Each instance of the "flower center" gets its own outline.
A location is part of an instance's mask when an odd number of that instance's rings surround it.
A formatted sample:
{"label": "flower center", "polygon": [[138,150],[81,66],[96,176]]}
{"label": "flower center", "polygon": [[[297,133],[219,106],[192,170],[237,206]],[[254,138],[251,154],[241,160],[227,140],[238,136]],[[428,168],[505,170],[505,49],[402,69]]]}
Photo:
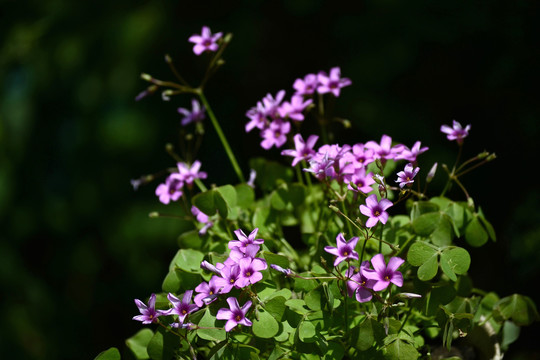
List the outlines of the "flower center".
{"label": "flower center", "polygon": [[187,311],[184,309],[181,311],[183,315],[187,314]]}
{"label": "flower center", "polygon": [[235,319],[237,322],[241,320],[242,316],[241,318],[241,315],[237,315],[236,314]]}
{"label": "flower center", "polygon": [[375,216],[380,216],[380,213],[377,209],[374,213]]}
{"label": "flower center", "polygon": [[209,291],[209,295],[213,295],[215,293],[213,291]]}
{"label": "flower center", "polygon": [[249,271],[247,272],[246,273],[245,275],[248,277],[251,276],[251,272]]}

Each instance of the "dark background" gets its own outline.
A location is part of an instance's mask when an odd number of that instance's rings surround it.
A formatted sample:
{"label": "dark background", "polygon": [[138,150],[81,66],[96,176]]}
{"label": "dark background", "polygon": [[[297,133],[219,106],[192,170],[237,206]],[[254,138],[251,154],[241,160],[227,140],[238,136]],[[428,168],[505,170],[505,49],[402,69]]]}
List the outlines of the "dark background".
{"label": "dark background", "polygon": [[[124,340],[142,327],[130,318],[138,313],[133,301],[159,291],[183,224],[169,219],[149,219],[146,214],[155,210],[175,211],[160,204],[153,194],[156,183],[134,192],[128,180],[175,164],[163,149],[166,142],[176,142],[180,119],[176,107],[190,107],[190,97],[182,96],[163,103],[158,95],[135,103],[134,97],[147,86],[138,76],[145,71],[159,78],[173,79],[162,57],[169,52],[183,75],[196,84],[208,58],[194,56],[187,38],[206,24],[215,31],[232,32],[235,38],[225,53],[226,64],[210,82],[206,93],[247,176],[249,157],[261,155],[280,159],[277,150],[262,152],[257,133],[244,134],[245,112],[267,93],[285,89],[290,96],[294,79],[338,65],[353,82],[336,102],[336,114],[353,121],[351,132],[336,126],[336,143],[349,143],[379,140],[384,133],[409,146],[418,140],[431,149],[421,157],[428,167],[436,160],[452,164],[456,148],[438,129],[454,119],[473,126],[464,148],[469,157],[485,149],[496,152],[499,158],[462,180],[495,228],[499,241],[471,251],[473,261],[470,273],[477,287],[506,296],[518,291],[539,301],[540,191],[534,169],[537,164],[539,56],[539,1],[307,1],[232,1],[226,2],[112,1],[3,1],[0,19],[0,312],[0,357],[23,359],[87,359],[112,346],[124,348]],[[237,181],[212,130],[209,126],[199,158],[209,175],[208,183],[222,184]],[[505,358],[537,360],[539,325],[527,327]]]}

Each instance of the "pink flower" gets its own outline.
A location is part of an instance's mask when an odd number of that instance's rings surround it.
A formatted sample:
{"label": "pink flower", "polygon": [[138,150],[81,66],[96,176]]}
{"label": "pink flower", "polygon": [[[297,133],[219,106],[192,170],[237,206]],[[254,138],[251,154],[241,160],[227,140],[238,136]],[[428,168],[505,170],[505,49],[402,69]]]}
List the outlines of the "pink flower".
{"label": "pink flower", "polygon": [[281,155],[289,156],[293,156],[292,167],[302,160],[309,160],[314,153],[315,155],[315,151],[313,148],[315,144],[318,139],[318,135],[310,135],[305,142],[300,134],[296,134],[294,137],[295,149],[289,149],[281,151]]}
{"label": "pink flower", "polygon": [[178,173],[173,173],[168,176],[165,182],[157,186],[155,193],[163,204],[167,204],[171,201],[176,201],[183,195],[182,189],[184,184],[183,180]]}
{"label": "pink flower", "polygon": [[342,233],[341,233],[336,237],[337,247],[325,246],[324,250],[329,253],[336,256],[334,266],[336,266],[343,261],[348,259],[355,260],[359,259],[358,253],[354,249],[359,239],[358,237],[353,237],[347,242],[344,237]]}
{"label": "pink flower", "polygon": [[179,170],[179,175],[182,180],[189,185],[191,185],[195,179],[205,179],[207,176],[206,172],[199,171],[201,166],[200,161],[196,160],[190,167],[185,163],[180,162],[176,164]]}
{"label": "pink flower", "polygon": [[178,108],[177,111],[184,116],[181,121],[181,126],[185,126],[192,122],[194,123],[199,122],[203,120],[205,116],[205,108],[200,105],[196,99],[192,99],[192,110],[190,111],[184,108]]}
{"label": "pink flower", "polygon": [[222,37],[222,33],[220,32],[213,35],[212,34],[209,27],[203,25],[201,35],[194,34],[189,38],[189,42],[195,43],[193,48],[193,52],[197,55],[199,55],[206,51],[216,52],[220,46],[215,42]]}
{"label": "pink flower", "polygon": [[455,120],[453,120],[453,126],[452,128],[446,125],[442,125],[440,129],[440,131],[446,134],[447,134],[447,139],[451,141],[455,140],[459,143],[457,144],[462,144],[465,137],[467,137],[471,126],[470,124],[468,125],[463,129],[460,123]]}
{"label": "pink flower", "polygon": [[222,308],[217,312],[216,318],[220,320],[227,320],[227,323],[225,325],[225,329],[228,333],[230,331],[239,324],[247,326],[251,326],[252,322],[245,317],[247,313],[253,302],[248,301],[240,308],[239,304],[237,299],[233,297],[228,297],[227,301],[229,305],[230,309]]}
{"label": "pink flower", "polygon": [[148,324],[153,323],[157,321],[157,317],[164,315],[164,311],[155,309],[156,295],[152,293],[148,301],[148,305],[145,305],[141,300],[137,299],[134,300],[136,305],[138,308],[141,314],[133,317],[133,320],[141,321],[144,324]]}
{"label": "pink flower", "polygon": [[341,88],[346,86],[351,85],[351,80],[347,78],[341,78],[341,72],[339,67],[335,67],[330,70],[330,74],[328,75],[324,72],[320,72],[318,75],[318,80],[319,84],[317,88],[317,92],[321,94],[327,93],[331,92],[334,96],[339,97]]}
{"label": "pink flower", "polygon": [[366,205],[360,205],[359,209],[361,213],[369,217],[365,225],[370,228],[376,225],[379,221],[383,224],[386,224],[389,215],[385,210],[392,206],[394,204],[389,200],[382,197],[381,202],[377,201],[377,194],[372,194],[366,198]]}
{"label": "pink flower", "polygon": [[383,254],[376,254],[371,260],[374,270],[373,272],[369,272],[364,275],[369,279],[376,280],[376,282],[373,286],[373,291],[380,291],[386,289],[391,282],[400,288],[403,284],[403,277],[402,273],[396,270],[406,261],[398,257],[391,257],[387,265],[386,265]]}
{"label": "pink flower", "polygon": [[400,188],[402,188],[406,186],[411,186],[414,181],[413,179],[419,171],[421,169],[418,167],[414,168],[414,166],[410,163],[405,166],[404,171],[401,171],[397,173],[398,179],[395,181],[399,183]]}

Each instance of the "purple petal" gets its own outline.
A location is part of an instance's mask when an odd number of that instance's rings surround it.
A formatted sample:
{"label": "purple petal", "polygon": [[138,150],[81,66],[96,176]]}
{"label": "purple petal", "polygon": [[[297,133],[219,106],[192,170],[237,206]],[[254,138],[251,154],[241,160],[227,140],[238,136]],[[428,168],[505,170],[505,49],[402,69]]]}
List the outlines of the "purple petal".
{"label": "purple petal", "polygon": [[233,315],[231,311],[227,309],[223,308],[221,309],[219,309],[217,314],[216,315],[216,319],[223,320],[227,320]]}
{"label": "purple petal", "polygon": [[231,310],[234,311],[234,310],[238,310],[239,308],[238,300],[234,297],[233,297],[226,298]]}
{"label": "purple petal", "polygon": [[385,264],[384,256],[381,254],[376,254],[371,260],[371,262],[375,270],[378,274],[384,273],[386,269],[386,262]]}
{"label": "purple petal", "polygon": [[228,320],[225,326],[225,330],[228,332],[234,328],[238,324],[235,320],[231,319],[229,320]]}
{"label": "purple petal", "polygon": [[393,275],[391,280],[389,280],[397,286],[400,287],[404,286],[403,285],[403,276],[401,272],[395,272]]}
{"label": "purple petal", "polygon": [[391,257],[389,261],[388,262],[387,269],[393,272],[394,272],[403,264],[405,260],[401,258],[397,257]]}
{"label": "purple petal", "polygon": [[379,202],[377,201],[377,197],[374,193],[366,198],[366,203],[367,207],[371,209],[377,206],[378,206]]}

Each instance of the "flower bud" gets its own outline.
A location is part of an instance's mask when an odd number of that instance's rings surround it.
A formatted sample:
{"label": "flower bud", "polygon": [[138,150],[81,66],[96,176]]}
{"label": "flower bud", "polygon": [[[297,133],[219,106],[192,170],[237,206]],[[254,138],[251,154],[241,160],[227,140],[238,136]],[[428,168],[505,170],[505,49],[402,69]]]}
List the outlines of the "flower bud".
{"label": "flower bud", "polygon": [[152,76],[146,73],[141,73],[140,78],[146,81],[152,82],[151,81],[153,80]]}
{"label": "flower bud", "polygon": [[435,162],[431,169],[429,171],[426,177],[426,182],[429,183],[430,183],[435,175],[437,168],[438,164],[439,163]]}

